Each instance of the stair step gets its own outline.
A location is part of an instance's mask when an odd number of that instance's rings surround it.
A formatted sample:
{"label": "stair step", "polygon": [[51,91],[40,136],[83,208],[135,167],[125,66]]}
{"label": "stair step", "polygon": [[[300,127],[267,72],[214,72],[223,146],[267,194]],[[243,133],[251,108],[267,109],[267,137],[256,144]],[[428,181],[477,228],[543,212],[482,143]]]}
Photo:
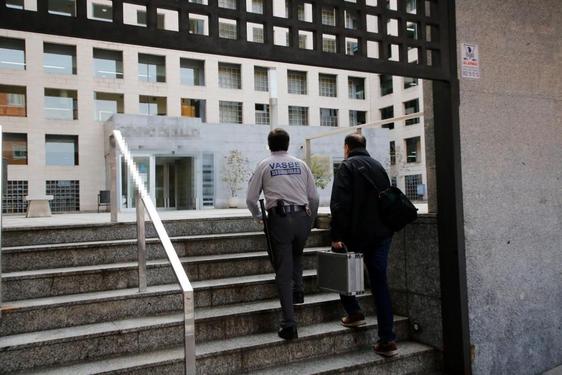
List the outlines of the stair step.
{"label": "stair step", "polygon": [[[138,285],[138,267],[137,262],[120,263],[24,271],[6,273],[2,275],[3,298],[7,301],[14,301],[25,299],[126,288],[130,288]],[[180,258],[191,281],[243,276],[250,274],[254,274],[272,269],[266,252],[254,252],[225,255],[211,255]],[[176,282],[176,278],[167,259],[147,260],[147,277],[148,285],[158,285]],[[304,252],[303,266],[309,269],[316,266],[316,252],[325,248],[306,248]]]}
{"label": "stair step", "polygon": [[[236,374],[255,369],[312,358],[318,355],[327,356],[351,351],[369,344],[376,335],[376,324],[374,318],[368,317],[368,325],[357,329],[350,329],[343,327],[336,322],[326,322],[299,328],[299,339],[288,342],[277,337],[275,332],[264,333],[202,343],[196,346],[198,374]],[[179,346],[163,350],[155,350],[140,354],[131,354],[112,359],[96,360],[48,369],[43,369],[35,373],[48,374],[70,374],[117,373],[121,372],[134,373],[153,373],[180,374],[183,369],[183,346]],[[397,327],[405,326],[408,319],[396,316],[395,323]]]}
{"label": "stair step", "polygon": [[[18,246],[52,244],[63,242],[75,242],[132,239],[136,238],[136,222],[129,222],[109,223],[109,214],[106,215],[105,222],[97,223],[81,223],[74,225],[19,227],[3,227],[3,246]],[[229,217],[202,218],[166,220],[163,223],[167,232],[170,237],[193,235],[205,235],[217,233],[257,232],[262,230],[261,225],[257,224],[249,214]],[[146,237],[157,237],[156,233],[151,222],[146,221]]]}
{"label": "stair step", "polygon": [[[2,266],[3,272],[11,272],[52,268],[72,267],[102,264],[118,263],[136,261],[137,257],[137,242],[135,239],[110,240],[62,243],[22,246],[3,247],[3,253]],[[266,246],[263,232],[242,232],[238,233],[209,234],[172,237],[171,239],[178,256],[182,257],[189,256],[214,255],[261,251],[265,252]],[[158,238],[146,238],[148,259],[162,259],[167,258]],[[307,241],[307,247],[314,247],[321,246],[327,243],[328,232],[325,230],[313,229]]]}
{"label": "stair step", "polygon": [[433,348],[419,343],[404,341],[399,343],[400,354],[392,358],[385,358],[374,353],[370,346],[348,353],[341,354],[293,363],[285,364],[267,369],[250,372],[251,375],[315,375],[344,374],[348,375],[359,374],[390,374],[394,375],[409,374],[426,374],[434,372],[438,369],[437,353]]}

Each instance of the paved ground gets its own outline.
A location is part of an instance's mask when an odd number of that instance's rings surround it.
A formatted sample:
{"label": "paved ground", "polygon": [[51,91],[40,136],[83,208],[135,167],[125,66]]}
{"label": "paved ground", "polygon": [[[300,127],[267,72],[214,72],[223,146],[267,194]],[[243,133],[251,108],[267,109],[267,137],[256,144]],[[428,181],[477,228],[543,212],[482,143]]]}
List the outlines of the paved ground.
{"label": "paved ground", "polygon": [[[71,214],[55,214],[51,217],[39,218],[27,218],[22,215],[4,215],[2,218],[2,227],[6,228],[23,227],[37,227],[67,225],[94,224],[110,223],[110,213],[73,213]],[[159,211],[162,220],[174,220],[222,217],[241,217],[250,216],[250,212],[246,209],[207,209],[205,210]],[[119,216],[119,222],[135,222],[135,211],[121,213]],[[427,204],[418,204],[419,213],[427,213]],[[319,213],[329,213],[329,207],[320,207]]]}

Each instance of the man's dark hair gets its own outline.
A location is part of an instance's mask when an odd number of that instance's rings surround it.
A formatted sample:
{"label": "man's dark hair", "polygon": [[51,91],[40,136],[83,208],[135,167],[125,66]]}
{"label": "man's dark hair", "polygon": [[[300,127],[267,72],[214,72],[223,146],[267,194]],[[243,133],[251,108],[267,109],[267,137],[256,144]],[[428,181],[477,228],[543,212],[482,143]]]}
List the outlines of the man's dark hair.
{"label": "man's dark hair", "polygon": [[268,145],[271,152],[280,151],[287,151],[289,146],[289,142],[290,138],[288,133],[284,130],[280,128],[275,129],[271,130],[268,136]]}
{"label": "man's dark hair", "polygon": [[358,133],[353,133],[348,135],[347,135],[345,139],[345,145],[347,145],[348,146],[350,151],[351,151],[358,148],[366,148],[366,138],[362,135]]}

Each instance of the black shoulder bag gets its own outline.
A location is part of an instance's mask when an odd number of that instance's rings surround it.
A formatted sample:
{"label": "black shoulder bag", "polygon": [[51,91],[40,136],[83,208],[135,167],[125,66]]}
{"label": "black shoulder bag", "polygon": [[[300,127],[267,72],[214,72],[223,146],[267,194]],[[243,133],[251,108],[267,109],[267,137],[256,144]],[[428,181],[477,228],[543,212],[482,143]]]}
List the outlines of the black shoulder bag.
{"label": "black shoulder bag", "polygon": [[364,166],[360,166],[358,169],[363,176],[375,189],[378,195],[379,208],[380,212],[380,216],[384,224],[394,231],[398,231],[408,224],[417,219],[417,209],[408,198],[404,195],[402,191],[396,187],[392,186],[382,191],[380,191],[375,183],[368,175],[367,170]]}

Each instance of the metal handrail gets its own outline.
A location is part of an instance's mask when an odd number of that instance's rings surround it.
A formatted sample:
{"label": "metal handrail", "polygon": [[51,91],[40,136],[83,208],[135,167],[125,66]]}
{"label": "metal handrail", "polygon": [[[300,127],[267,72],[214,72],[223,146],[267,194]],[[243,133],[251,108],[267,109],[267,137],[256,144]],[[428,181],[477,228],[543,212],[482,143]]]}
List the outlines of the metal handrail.
{"label": "metal handrail", "polygon": [[3,162],[0,166],[0,319],[2,315],[2,264],[1,260],[2,246],[2,226],[3,198],[4,194],[3,192],[4,184],[3,178],[4,171],[3,148],[2,150],[3,142],[3,137],[2,126],[0,126],[0,160]]}
{"label": "metal handrail", "polygon": [[174,271],[176,277],[182,291],[184,312],[184,324],[185,374],[190,375],[196,375],[195,353],[194,312],[194,293],[193,288],[171,242],[153,202],[148,193],[120,130],[113,130],[110,139],[111,153],[110,157],[111,179],[111,195],[110,199],[111,209],[111,222],[118,222],[117,179],[117,148],[123,156],[136,189],[136,217],[137,227],[139,282],[139,292],[145,291],[147,286],[146,273],[146,254],[144,210],[146,209]]}
{"label": "metal handrail", "polygon": [[424,112],[418,112],[406,115],[382,120],[354,126],[334,129],[326,131],[313,136],[305,137],[304,150],[305,156],[305,160],[306,164],[310,166],[311,160],[311,140],[336,135],[342,133],[350,133],[356,131],[361,131],[361,129],[366,128],[377,127],[382,125],[391,123],[399,121],[404,121],[406,120],[424,116]]}

